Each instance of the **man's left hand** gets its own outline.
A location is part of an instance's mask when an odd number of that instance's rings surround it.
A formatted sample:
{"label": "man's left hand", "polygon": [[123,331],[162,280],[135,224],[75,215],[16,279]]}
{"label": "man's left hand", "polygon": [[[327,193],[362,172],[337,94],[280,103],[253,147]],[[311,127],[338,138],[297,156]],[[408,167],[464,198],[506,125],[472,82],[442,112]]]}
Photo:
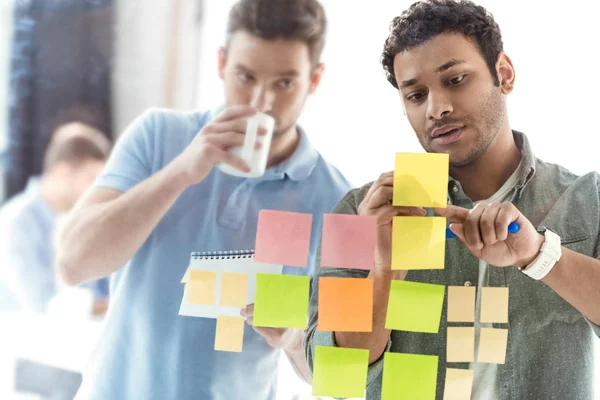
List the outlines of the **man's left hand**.
{"label": "man's left hand", "polygon": [[292,329],[286,328],[254,327],[253,323],[254,309],[254,304],[251,304],[241,311],[241,315],[246,318],[246,323],[262,336],[263,336],[269,345],[274,348],[287,349],[293,346],[294,337],[294,333]]}
{"label": "man's left hand", "polygon": [[[521,267],[530,264],[538,255],[545,238],[539,233],[528,219],[510,202],[497,203],[497,202],[477,204],[472,210],[450,205],[446,208],[434,208],[437,214],[448,219],[451,223],[450,228],[465,245],[472,254],[490,264],[499,267],[514,266]],[[508,234],[508,225],[516,221],[519,225],[519,232],[512,234]]]}

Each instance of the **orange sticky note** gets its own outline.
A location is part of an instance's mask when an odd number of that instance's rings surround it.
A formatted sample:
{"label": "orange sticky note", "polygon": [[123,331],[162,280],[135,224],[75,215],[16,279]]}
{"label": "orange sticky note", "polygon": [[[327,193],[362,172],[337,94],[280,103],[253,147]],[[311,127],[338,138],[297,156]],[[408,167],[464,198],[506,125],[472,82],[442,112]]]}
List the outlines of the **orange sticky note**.
{"label": "orange sticky note", "polygon": [[352,332],[372,332],[373,305],[373,280],[366,278],[355,278],[319,277],[318,330],[323,331]]}
{"label": "orange sticky note", "polygon": [[447,327],[447,362],[474,362],[474,353],[475,331],[474,327]]}
{"label": "orange sticky note", "polygon": [[476,288],[473,286],[468,287],[460,286],[448,286],[448,312],[447,317],[449,322],[474,322],[475,308]]}
{"label": "orange sticky note", "polygon": [[509,287],[484,287],[482,289],[480,322],[484,323],[508,323]]}
{"label": "orange sticky note", "polygon": [[188,290],[188,302],[191,304],[215,304],[216,282],[216,272],[210,271],[190,270],[190,280],[187,284]]}
{"label": "orange sticky note", "polygon": [[245,308],[247,305],[248,279],[248,273],[222,272],[221,278],[220,306],[227,307]]}
{"label": "orange sticky note", "polygon": [[346,268],[368,270],[372,270],[374,263],[374,259],[376,239],[376,217],[372,216],[364,216],[337,214],[324,214],[322,242],[321,259],[321,267]]}
{"label": "orange sticky note", "polygon": [[481,329],[478,357],[478,362],[482,363],[505,364],[508,336],[508,329],[485,328]]}
{"label": "orange sticky note", "polygon": [[472,370],[457,369],[447,368],[446,373],[444,396],[444,400],[470,400],[471,398],[472,387],[473,383],[474,371]]}
{"label": "orange sticky note", "polygon": [[312,221],[312,215],[299,213],[270,210],[261,210],[259,213],[256,239],[255,260],[259,262],[274,264],[279,264],[289,266],[306,267],[308,262]]}
{"label": "orange sticky note", "polygon": [[243,317],[225,316],[217,316],[216,326],[215,343],[214,349],[218,351],[238,352],[242,351],[244,332],[245,322]]}

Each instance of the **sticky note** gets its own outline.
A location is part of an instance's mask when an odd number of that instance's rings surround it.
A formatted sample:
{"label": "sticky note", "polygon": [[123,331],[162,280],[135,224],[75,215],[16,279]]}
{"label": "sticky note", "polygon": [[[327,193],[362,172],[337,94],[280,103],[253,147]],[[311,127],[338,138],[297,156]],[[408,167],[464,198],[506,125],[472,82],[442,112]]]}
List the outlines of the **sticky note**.
{"label": "sticky note", "polygon": [[430,153],[426,154],[416,153],[397,153],[396,158],[394,174],[393,199],[393,206],[437,207],[444,208],[447,206],[448,185],[449,167],[449,158],[448,154],[438,154]]}
{"label": "sticky note", "polygon": [[190,270],[190,281],[187,285],[188,289],[188,300],[190,304],[215,304],[216,282],[217,277],[216,272],[210,271]]}
{"label": "sticky note", "polygon": [[248,281],[248,273],[222,272],[221,277],[220,306],[227,307],[245,308],[247,305]]}
{"label": "sticky note", "polygon": [[309,276],[300,276],[265,274],[259,273],[256,277],[256,294],[254,306],[254,318],[253,322],[254,326],[264,327],[287,328],[307,328],[310,282]]}
{"label": "sticky note", "polygon": [[255,260],[259,262],[299,267],[306,267],[308,262],[312,220],[312,215],[299,213],[270,210],[261,210],[259,213],[256,239],[255,256]]}
{"label": "sticky note", "polygon": [[374,263],[374,259],[376,239],[376,217],[372,216],[364,216],[337,214],[324,214],[322,241],[321,260],[321,267],[327,267],[346,268],[368,270],[372,270]]}
{"label": "sticky note", "polygon": [[243,317],[223,316],[217,316],[216,326],[215,343],[214,349],[218,351],[238,352],[242,351],[244,331],[245,321]]}
{"label": "sticky note", "polygon": [[361,398],[365,395],[369,360],[369,351],[362,349],[316,346],[315,349],[313,379],[312,383],[313,387],[312,396],[325,396],[339,398],[357,397]]}
{"label": "sticky note", "polygon": [[470,400],[471,396],[474,372],[473,370],[457,369],[448,368],[446,371],[446,376],[444,394],[444,400]]}
{"label": "sticky note", "polygon": [[449,322],[474,322],[475,308],[476,288],[473,286],[468,287],[460,286],[448,286],[448,310],[447,317]]}
{"label": "sticky note", "polygon": [[392,264],[391,269],[396,270],[412,270],[435,269],[443,269],[445,264],[446,226],[446,219],[442,217],[397,216],[393,218],[392,227]]}
{"label": "sticky note", "polygon": [[484,287],[482,289],[480,322],[484,323],[508,323],[509,287]]}
{"label": "sticky note", "polygon": [[432,284],[396,280],[392,280],[390,288],[390,292],[385,327],[389,329],[415,332],[434,333],[438,333],[439,329],[444,298],[445,286]]}
{"label": "sticky note", "polygon": [[381,400],[413,399],[426,400],[435,400],[438,366],[438,356],[397,353],[385,352],[384,359],[382,385],[382,393]]}
{"label": "sticky note", "polygon": [[478,362],[485,363],[504,364],[505,362],[508,336],[508,329],[485,328],[481,328],[478,358]]}
{"label": "sticky note", "polygon": [[447,362],[474,362],[475,331],[474,327],[447,327]]}
{"label": "sticky note", "polygon": [[189,266],[181,280],[181,283],[188,284],[190,280],[190,271]]}
{"label": "sticky note", "polygon": [[319,277],[319,284],[318,315],[318,330],[325,331],[350,332],[372,332],[373,305],[373,280],[366,278],[350,278],[328,277]]}

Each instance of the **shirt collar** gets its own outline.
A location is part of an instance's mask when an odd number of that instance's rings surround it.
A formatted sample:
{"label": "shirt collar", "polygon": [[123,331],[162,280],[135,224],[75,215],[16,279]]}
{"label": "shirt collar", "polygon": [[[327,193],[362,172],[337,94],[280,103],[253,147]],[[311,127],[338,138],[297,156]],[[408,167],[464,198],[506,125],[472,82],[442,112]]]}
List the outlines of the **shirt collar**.
{"label": "shirt collar", "polygon": [[[521,164],[523,169],[523,173],[520,176],[515,188],[518,192],[519,198],[524,187],[530,182],[534,175],[536,170],[536,159],[531,148],[529,141],[526,136],[526,135],[518,131],[513,130],[512,132],[515,143],[518,149],[521,150]],[[448,182],[449,186],[456,185],[460,186],[459,182],[453,178],[449,176]]]}

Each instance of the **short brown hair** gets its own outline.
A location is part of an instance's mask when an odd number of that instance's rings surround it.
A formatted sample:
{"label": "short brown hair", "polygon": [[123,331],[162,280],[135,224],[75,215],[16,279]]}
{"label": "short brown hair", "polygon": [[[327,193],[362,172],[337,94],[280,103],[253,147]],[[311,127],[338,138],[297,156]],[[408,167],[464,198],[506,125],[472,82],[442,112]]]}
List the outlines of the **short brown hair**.
{"label": "short brown hair", "polygon": [[111,143],[102,132],[88,125],[78,122],[73,122],[60,126],[53,134],[51,140],[46,151],[43,168],[44,172],[48,172],[59,163],[64,162],[74,165],[79,165],[89,160],[107,161],[111,148]]}
{"label": "short brown hair", "polygon": [[325,12],[318,0],[239,0],[230,10],[227,31],[227,44],[234,32],[243,31],[266,40],[274,40],[278,39],[303,41],[308,46],[312,64],[317,65],[320,61],[321,54],[324,46],[327,23]]}

